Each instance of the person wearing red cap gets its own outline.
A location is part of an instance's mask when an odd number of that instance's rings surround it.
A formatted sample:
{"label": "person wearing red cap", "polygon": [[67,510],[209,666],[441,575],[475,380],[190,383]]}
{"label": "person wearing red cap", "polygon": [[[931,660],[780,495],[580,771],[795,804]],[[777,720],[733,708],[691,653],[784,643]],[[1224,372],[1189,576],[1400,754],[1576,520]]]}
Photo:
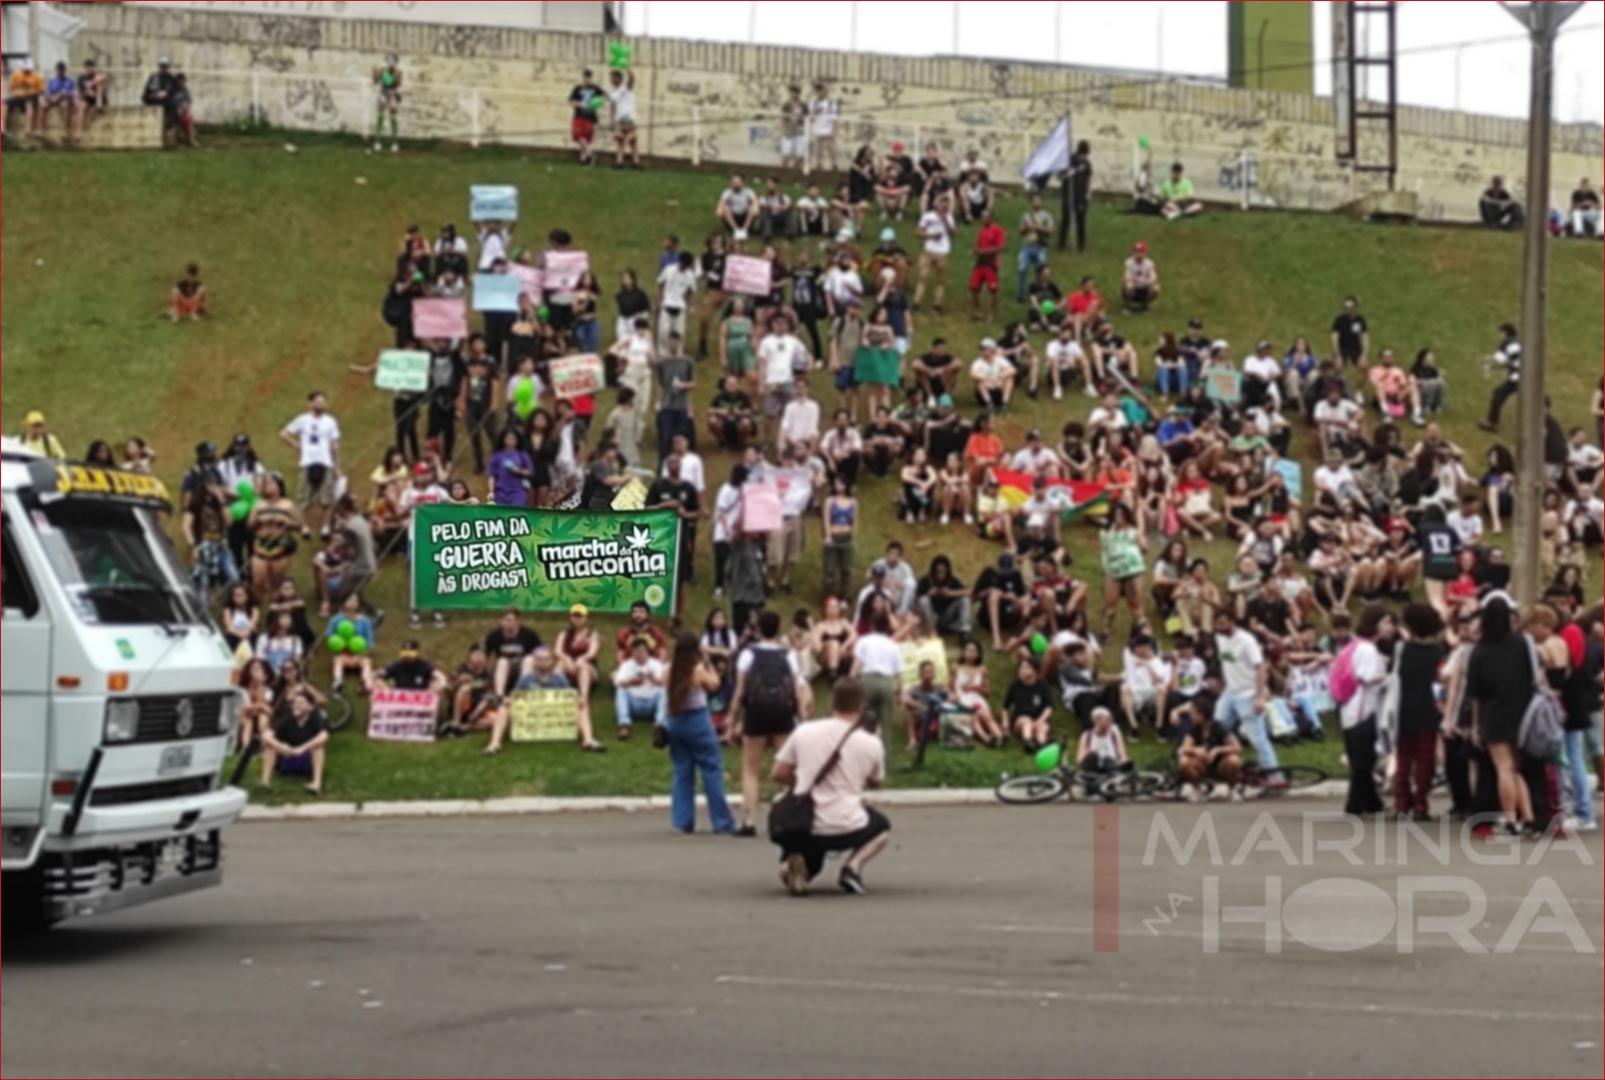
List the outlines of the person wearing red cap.
{"label": "person wearing red cap", "polygon": [[1148,255],[1148,245],[1140,240],[1133,245],[1131,256],[1125,262],[1122,289],[1123,305],[1126,312],[1146,312],[1160,292],[1157,268]]}

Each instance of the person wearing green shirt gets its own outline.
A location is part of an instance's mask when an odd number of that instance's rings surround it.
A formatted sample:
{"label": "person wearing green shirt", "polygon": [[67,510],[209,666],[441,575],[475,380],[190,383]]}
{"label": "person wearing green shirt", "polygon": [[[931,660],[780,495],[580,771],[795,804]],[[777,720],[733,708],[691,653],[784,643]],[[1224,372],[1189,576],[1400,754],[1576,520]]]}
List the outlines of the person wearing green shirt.
{"label": "person wearing green shirt", "polygon": [[1194,187],[1192,181],[1184,175],[1184,167],[1179,161],[1172,165],[1169,179],[1160,185],[1159,193],[1163,201],[1162,212],[1165,217],[1172,220],[1178,217],[1193,215],[1202,210],[1202,205],[1194,196]]}

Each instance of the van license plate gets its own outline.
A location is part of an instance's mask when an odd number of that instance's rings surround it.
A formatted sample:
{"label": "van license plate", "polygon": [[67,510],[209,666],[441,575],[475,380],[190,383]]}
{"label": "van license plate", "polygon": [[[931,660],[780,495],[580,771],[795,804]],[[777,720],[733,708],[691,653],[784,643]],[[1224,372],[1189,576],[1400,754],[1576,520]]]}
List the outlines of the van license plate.
{"label": "van license plate", "polygon": [[188,745],[164,747],[159,763],[158,774],[164,776],[174,773],[186,771],[191,768],[193,760],[193,747]]}

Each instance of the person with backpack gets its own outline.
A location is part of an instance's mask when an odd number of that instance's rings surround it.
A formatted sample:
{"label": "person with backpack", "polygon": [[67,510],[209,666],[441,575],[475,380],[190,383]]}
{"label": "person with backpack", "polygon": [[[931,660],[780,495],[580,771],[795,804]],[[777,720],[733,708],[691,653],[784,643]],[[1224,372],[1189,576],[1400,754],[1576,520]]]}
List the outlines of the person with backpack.
{"label": "person with backpack", "polygon": [[789,790],[785,799],[777,801],[770,823],[771,838],[781,847],[780,882],[794,896],[806,895],[810,881],[821,872],[827,854],[834,851],[848,852],[837,884],[848,894],[865,894],[864,869],[887,845],[891,823],[880,810],[863,804],[864,790],[880,786],[885,777],[885,750],[874,719],[864,717],[865,694],[856,680],[848,678],[837,681],[832,690],[832,716],[802,724],[780,750],[771,773],[773,780]]}
{"label": "person with backpack", "polygon": [[781,636],[781,620],[778,613],[765,609],[757,614],[759,638],[740,653],[736,663],[736,680],[729,731],[742,733],[742,819],[736,834],[748,837],[756,835],[755,821],[759,795],[760,767],[765,750],[778,750],[795,727],[800,711],[804,711],[810,691],[794,656]]}
{"label": "person with backpack", "polygon": [[1468,671],[1467,688],[1476,719],[1472,734],[1486,749],[1496,771],[1502,828],[1508,833],[1517,834],[1533,823],[1532,798],[1520,770],[1519,732],[1538,686],[1528,638],[1515,630],[1511,605],[1504,593],[1491,594],[1483,603],[1480,640],[1472,655]]}
{"label": "person with backpack", "polygon": [[1384,807],[1375,783],[1377,756],[1378,717],[1388,676],[1388,663],[1378,644],[1394,637],[1393,616],[1380,606],[1370,605],[1361,613],[1353,638],[1336,659],[1330,676],[1329,687],[1333,701],[1338,704],[1349,771],[1349,787],[1344,813],[1356,816],[1381,813]]}

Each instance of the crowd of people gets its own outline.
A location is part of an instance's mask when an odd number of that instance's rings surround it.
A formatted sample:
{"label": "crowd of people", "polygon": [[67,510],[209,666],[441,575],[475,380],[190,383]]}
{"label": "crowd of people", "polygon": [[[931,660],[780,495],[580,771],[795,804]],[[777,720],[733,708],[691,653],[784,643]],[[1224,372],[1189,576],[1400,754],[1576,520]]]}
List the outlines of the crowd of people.
{"label": "crowd of people", "polygon": [[[781,779],[820,746],[784,749],[820,678],[837,684],[836,710],[879,738],[1038,749],[1075,728],[1078,756],[1106,764],[1146,737],[1169,741],[1182,779],[1233,778],[1247,745],[1274,785],[1279,744],[1325,737],[1324,716],[1339,714],[1357,814],[1384,808],[1370,781],[1379,742],[1396,757],[1395,810],[1423,815],[1427,764],[1450,764],[1456,814],[1492,808],[1514,827],[1593,826],[1587,760],[1599,768],[1600,611],[1582,587],[1584,559],[1601,544],[1601,390],[1593,396],[1594,431],[1548,425],[1542,554],[1545,603],[1517,614],[1506,593],[1511,569],[1495,542],[1515,508],[1515,456],[1498,444],[1478,463],[1442,433],[1439,417],[1469,406],[1426,344],[1405,363],[1349,296],[1324,335],[1238,347],[1207,332],[1204,313],[1168,310],[1154,252],[1136,243],[1108,300],[1089,271],[1062,291],[1047,257],[1055,216],[1032,194],[1011,237],[978,153],[948,164],[934,145],[914,162],[895,143],[882,158],[863,146],[839,185],[734,176],[712,205],[699,252],[666,235],[654,262],[621,271],[610,292],[590,270],[531,294],[459,340],[420,339],[411,323],[414,299],[463,296],[471,274],[536,267],[583,248],[566,228],[550,228],[540,248],[517,242],[515,222],[476,222],[475,235],[408,227],[394,253],[381,314],[396,346],[429,353],[427,388],[394,395],[392,446],[355,461],[321,392],[277,432],[297,458],[293,484],[262,461],[249,432],[199,447],[182,485],[182,530],[200,592],[216,599],[252,705],[246,736],[262,738],[264,780],[319,722],[307,665],[336,625],[359,621],[363,649],[334,657],[332,684],[437,691],[444,737],[487,731],[486,754],[503,752],[511,692],[573,686],[583,750],[606,748],[591,702],[610,693],[617,739],[649,723],[674,752],[675,827],[690,829],[694,775],[702,773],[716,830],[752,833],[765,752],[779,751]],[[400,574],[410,514],[430,502],[602,510],[637,475],[648,483],[647,505],[680,513],[687,556],[706,550],[715,606],[700,625],[657,626],[641,604],[610,643],[578,605],[550,641],[511,610],[461,657],[434,657],[422,632],[384,658],[363,589],[379,573]],[[861,545],[868,493],[894,502],[903,525],[992,549],[972,566],[940,553],[916,566],[897,538],[870,554]],[[1567,708],[1567,750],[1550,761],[1523,756],[1513,729],[1539,681],[1558,689]],[[967,250],[975,347],[921,332],[924,313],[945,314],[949,258]],[[1091,411],[1006,443],[1018,399],[1079,393]],[[589,351],[604,358],[606,390],[559,398],[547,373],[552,360]],[[1488,361],[1504,373],[1485,423],[1520,389],[1520,340],[1507,325]],[[756,296],[726,290],[726,261],[735,253],[766,261],[769,290]],[[779,490],[781,525],[754,533],[743,505],[755,483]],[[719,741],[743,746],[741,815],[723,802]],[[175,316],[205,313],[194,267],[171,297]],[[91,462],[149,469],[136,439],[117,456],[97,441]],[[23,441],[57,458],[62,446],[35,413]],[[835,156],[818,138],[789,144],[794,164]],[[804,562],[818,559],[821,595],[795,599]],[[576,141],[601,104],[589,91],[574,99]],[[786,108],[818,134],[818,109],[796,90]],[[1182,219],[1193,210],[1177,187],[1161,212]],[[1517,663],[1517,641],[1534,642],[1539,674]],[[290,572],[299,553],[312,572],[308,597]],[[866,748],[851,767],[861,779],[876,772]],[[877,825],[852,813],[844,833]],[[1014,300],[999,300],[1011,268]]]}

